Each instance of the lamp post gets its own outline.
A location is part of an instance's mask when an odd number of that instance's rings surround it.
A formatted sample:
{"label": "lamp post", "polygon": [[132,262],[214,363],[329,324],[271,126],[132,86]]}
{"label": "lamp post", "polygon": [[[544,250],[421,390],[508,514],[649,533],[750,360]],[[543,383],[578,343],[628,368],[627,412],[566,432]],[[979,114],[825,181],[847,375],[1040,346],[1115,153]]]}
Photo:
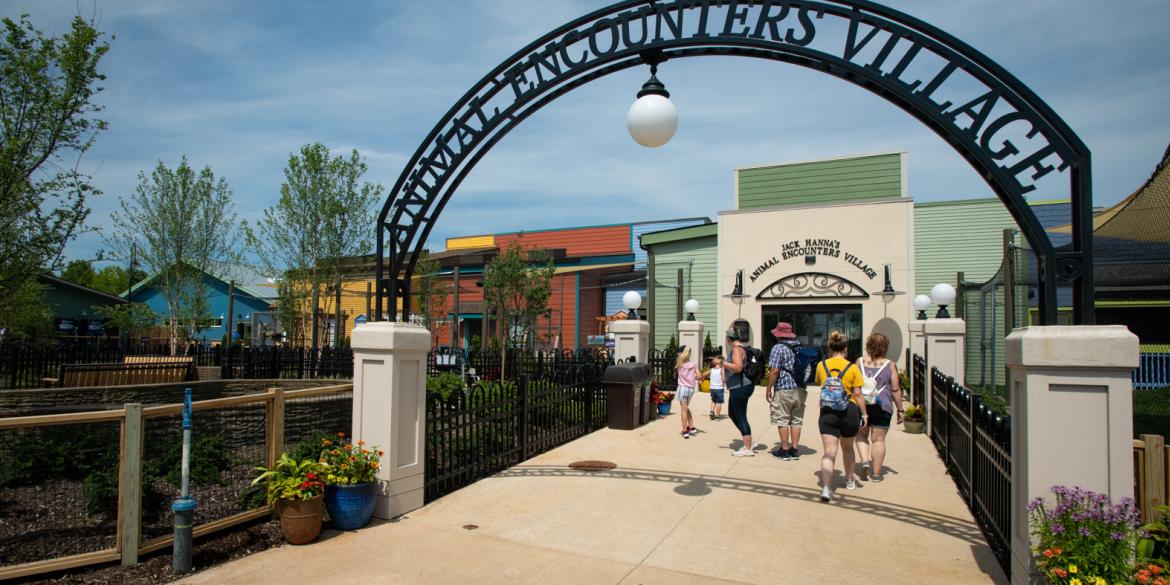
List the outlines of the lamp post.
{"label": "lamp post", "polygon": [[628,319],[639,320],[637,310],[640,306],[642,301],[641,295],[635,291],[629,291],[624,294],[622,299],[623,305],[627,310]]}
{"label": "lamp post", "polygon": [[737,318],[742,317],[742,305],[748,296],[743,293],[743,270],[741,269],[736,272],[735,282],[732,293],[723,296],[730,299],[737,307]]}
{"label": "lamp post", "polygon": [[694,313],[698,312],[700,308],[699,302],[695,299],[688,299],[684,304],[684,309],[687,314],[687,321],[695,321]]}
{"label": "lamp post", "polygon": [[936,318],[950,318],[950,314],[947,310],[947,306],[952,304],[956,298],[956,291],[952,285],[945,283],[939,283],[933,287],[930,294],[930,299],[940,308],[936,314]]}
{"label": "lamp post", "polygon": [[918,311],[917,320],[927,320],[927,316],[926,311],[929,307],[931,303],[931,297],[925,294],[920,294],[915,297],[913,301],[914,309]]}
{"label": "lamp post", "polygon": [[678,122],[677,109],[669,98],[670,94],[656,76],[657,66],[662,60],[661,53],[652,53],[643,57],[651,66],[651,76],[637,94],[637,100],[630,107],[627,117],[627,128],[632,138],[642,146],[653,148],[659,147],[669,142],[677,130]]}

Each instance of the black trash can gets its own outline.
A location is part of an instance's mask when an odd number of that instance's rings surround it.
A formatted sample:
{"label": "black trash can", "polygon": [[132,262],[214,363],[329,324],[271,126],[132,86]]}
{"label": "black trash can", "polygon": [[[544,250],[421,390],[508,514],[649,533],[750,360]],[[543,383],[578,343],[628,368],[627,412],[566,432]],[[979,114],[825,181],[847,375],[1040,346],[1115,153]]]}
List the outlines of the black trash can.
{"label": "black trash can", "polygon": [[649,368],[646,364],[632,363],[610,365],[604,373],[603,380],[607,393],[607,421],[610,428],[621,430],[633,430],[646,421],[643,406],[646,400],[644,386],[648,386],[649,378]]}

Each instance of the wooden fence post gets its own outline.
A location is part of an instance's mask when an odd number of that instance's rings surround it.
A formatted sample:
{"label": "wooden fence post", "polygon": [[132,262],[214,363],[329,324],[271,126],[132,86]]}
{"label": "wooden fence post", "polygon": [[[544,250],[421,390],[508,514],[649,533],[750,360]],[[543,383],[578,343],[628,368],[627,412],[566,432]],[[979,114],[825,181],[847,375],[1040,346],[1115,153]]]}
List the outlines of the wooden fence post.
{"label": "wooden fence post", "polygon": [[1141,503],[1141,516],[1143,522],[1149,522],[1158,516],[1156,507],[1166,505],[1166,457],[1164,453],[1164,438],[1159,435],[1140,435],[1145,444],[1144,457],[1144,475],[1142,479],[1143,485],[1144,499]]}
{"label": "wooden fence post", "polygon": [[284,390],[280,388],[269,388],[268,411],[268,442],[267,463],[270,468],[275,465],[276,461],[284,451],[285,435],[284,421],[285,411]]}
{"label": "wooden fence post", "polygon": [[138,564],[138,550],[141,537],[142,470],[143,447],[143,428],[142,407],[140,403],[125,404],[125,416],[122,428],[122,446],[121,455],[119,516],[118,529],[122,566],[133,566]]}

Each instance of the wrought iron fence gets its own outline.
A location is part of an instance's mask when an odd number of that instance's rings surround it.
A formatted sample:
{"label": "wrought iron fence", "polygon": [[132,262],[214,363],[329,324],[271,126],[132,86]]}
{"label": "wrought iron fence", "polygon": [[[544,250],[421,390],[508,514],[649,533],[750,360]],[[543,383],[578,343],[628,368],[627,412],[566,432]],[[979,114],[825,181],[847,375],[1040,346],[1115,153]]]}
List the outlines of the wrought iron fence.
{"label": "wrought iron fence", "polygon": [[264,346],[245,348],[236,346],[220,356],[221,378],[229,379],[351,379],[353,375],[353,351],[349,348],[323,348],[315,350],[308,348],[282,347],[268,347]]}
{"label": "wrought iron fence", "polygon": [[676,352],[669,348],[651,349],[648,354],[648,359],[654,379],[657,380],[660,389],[664,391],[674,391],[677,387],[677,377],[675,368]]}
{"label": "wrought iron fence", "polygon": [[523,350],[512,350],[501,353],[492,351],[452,352],[434,350],[428,354],[427,371],[429,376],[438,376],[448,372],[460,375],[467,384],[483,381],[497,381],[501,379],[515,379],[522,375],[528,375],[531,379],[548,380],[567,383],[588,377],[597,369],[613,363],[611,354],[603,350],[592,348],[547,352],[531,352]]}
{"label": "wrought iron fence", "polygon": [[606,425],[606,394],[601,383],[601,367],[588,377],[565,384],[548,379],[532,379],[526,374],[513,381],[476,383],[467,390],[444,398],[435,393],[428,394],[426,409],[426,470],[425,499],[431,501],[538,454],[590,433]]}
{"label": "wrought iron fence", "polygon": [[912,366],[912,380],[911,403],[917,406],[925,406],[926,385],[927,383],[926,372],[926,362],[924,357],[914,353],[911,360]]}
{"label": "wrought iron fence", "polygon": [[935,368],[930,369],[931,437],[957,486],[1005,573],[1010,577],[1011,531],[1011,462],[1010,417],[1002,415],[985,403],[982,397]]}

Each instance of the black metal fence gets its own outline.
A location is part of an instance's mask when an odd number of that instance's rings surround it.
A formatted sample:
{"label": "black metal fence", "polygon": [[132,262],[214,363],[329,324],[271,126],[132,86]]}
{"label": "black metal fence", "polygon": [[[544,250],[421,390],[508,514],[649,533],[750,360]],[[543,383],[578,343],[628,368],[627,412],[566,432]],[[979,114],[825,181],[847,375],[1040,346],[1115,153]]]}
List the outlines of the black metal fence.
{"label": "black metal fence", "polygon": [[922,406],[925,404],[926,386],[926,362],[924,357],[916,354],[912,355],[912,378],[911,403],[917,406]]}
{"label": "black metal fence", "polygon": [[563,384],[550,379],[531,378],[526,373],[514,381],[474,383],[467,391],[454,393],[445,399],[435,393],[428,393],[426,409],[426,470],[425,497],[428,502],[550,449],[590,433],[606,424],[606,395],[601,379],[602,367],[590,371],[587,377]]}
{"label": "black metal fence", "polygon": [[[191,358],[194,366],[220,367],[221,378],[299,378],[352,378],[353,355],[349,348],[325,348],[317,350],[286,347],[234,347],[229,350],[221,346],[192,345],[183,347],[175,354]],[[42,346],[13,344],[0,344],[0,389],[36,388],[43,386],[43,378],[58,378],[61,366],[71,364],[120,364],[129,356],[171,356],[170,348],[166,345],[105,345],[63,344]]]}
{"label": "black metal fence", "polygon": [[501,379],[513,380],[525,374],[532,379],[545,380],[567,383],[589,377],[596,369],[605,367],[613,363],[612,355],[604,351],[595,349],[581,349],[556,352],[532,352],[517,350],[504,352],[503,356],[498,352],[488,351],[466,352],[445,352],[436,350],[429,353],[427,368],[429,376],[438,376],[448,372],[460,375],[468,383],[497,381]]}
{"label": "black metal fence", "polygon": [[664,391],[673,391],[677,389],[677,376],[675,368],[676,352],[669,348],[651,349],[648,354],[648,359],[654,379],[657,380],[660,389]]}
{"label": "black metal fence", "polygon": [[[930,369],[931,437],[1003,570],[1010,578],[1011,532],[1011,460],[1010,417],[1001,415],[985,403],[983,398],[934,368]],[[919,361],[915,359],[917,376]]]}

